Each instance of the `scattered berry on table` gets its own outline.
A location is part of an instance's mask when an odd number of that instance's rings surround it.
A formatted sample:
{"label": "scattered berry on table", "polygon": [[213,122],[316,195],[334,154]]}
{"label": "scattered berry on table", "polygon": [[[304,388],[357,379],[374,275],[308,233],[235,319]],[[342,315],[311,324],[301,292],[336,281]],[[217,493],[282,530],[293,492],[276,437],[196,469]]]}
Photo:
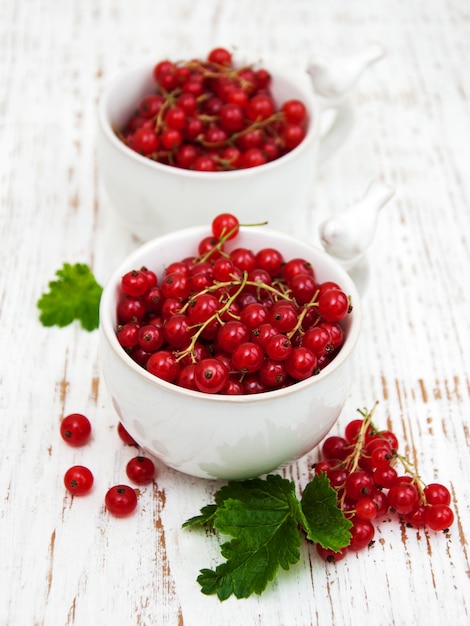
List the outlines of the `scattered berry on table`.
{"label": "scattered berry on table", "polygon": [[133,513],[137,506],[138,501],[136,491],[131,487],[123,484],[119,484],[110,488],[105,495],[105,506],[109,513],[116,517],[126,517]]}
{"label": "scattered berry on table", "polygon": [[86,416],[78,413],[74,413],[68,415],[63,418],[60,424],[60,433],[63,440],[72,447],[79,447],[85,445],[90,439],[92,430],[90,421]]}
{"label": "scattered berry on table", "polygon": [[94,479],[92,472],[87,467],[80,465],[71,466],[65,473],[64,478],[64,484],[67,490],[72,494],[78,496],[82,496],[87,494],[92,490]]}

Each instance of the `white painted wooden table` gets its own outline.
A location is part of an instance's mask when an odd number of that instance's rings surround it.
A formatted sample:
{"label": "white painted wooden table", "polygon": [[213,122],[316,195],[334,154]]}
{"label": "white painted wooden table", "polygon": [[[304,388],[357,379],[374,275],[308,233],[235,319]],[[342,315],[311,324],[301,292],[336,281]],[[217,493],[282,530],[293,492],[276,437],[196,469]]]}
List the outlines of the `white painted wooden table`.
{"label": "white painted wooden table", "polygon": [[[232,626],[277,625],[462,625],[470,623],[469,541],[470,445],[470,12],[467,0],[368,2],[288,0],[171,0],[82,0],[75,2],[4,0],[0,3],[0,221],[1,234],[0,305],[1,382],[0,393],[0,622],[1,626],[124,625]],[[76,325],[63,329],[44,329],[38,322],[36,301],[63,262],[88,262],[102,284],[117,263],[139,243],[117,222],[101,184],[95,149],[96,101],[106,81],[122,67],[149,56],[180,58],[217,45],[236,46],[254,57],[280,59],[298,67],[323,54],[347,54],[374,40],[383,43],[389,54],[362,78],[356,92],[357,123],[345,147],[318,172],[313,211],[298,228],[309,227],[313,238],[320,215],[340,210],[361,196],[369,180],[376,177],[396,186],[396,195],[381,216],[371,254],[370,285],[364,299],[365,323],[355,384],[334,432],[339,432],[359,408],[378,402],[377,421],[394,429],[425,480],[439,479],[452,488],[456,521],[449,535],[418,532],[388,521],[379,525],[375,547],[330,566],[320,561],[314,549],[304,545],[300,563],[281,575],[263,596],[223,602],[201,594],[196,579],[199,569],[219,563],[217,538],[181,528],[181,523],[210,501],[217,485],[160,468],[156,486],[141,489],[138,512],[125,520],[105,514],[102,497],[109,486],[125,479],[124,465],[135,451],[120,444],[115,431],[117,420],[101,378],[96,332],[88,335]],[[82,411],[93,421],[93,441],[83,449],[71,449],[60,440],[58,427],[62,415]],[[91,496],[73,499],[64,493],[62,474],[74,463],[88,464],[96,476]],[[303,486],[315,452],[283,471]]]}

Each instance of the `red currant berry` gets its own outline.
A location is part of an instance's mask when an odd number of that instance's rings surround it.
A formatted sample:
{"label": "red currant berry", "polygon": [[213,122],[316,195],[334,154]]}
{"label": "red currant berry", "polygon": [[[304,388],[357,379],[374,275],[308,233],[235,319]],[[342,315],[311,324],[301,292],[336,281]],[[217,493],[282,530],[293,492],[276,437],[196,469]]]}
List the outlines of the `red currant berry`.
{"label": "red currant berry", "polygon": [[247,326],[240,321],[236,320],[231,320],[224,324],[219,330],[217,336],[217,343],[220,348],[228,353],[232,353],[240,344],[249,340],[250,335]]}
{"label": "red currant berry", "polygon": [[152,324],[148,324],[141,327],[138,332],[138,343],[141,348],[145,351],[151,353],[156,351],[163,345],[164,341],[164,337],[162,329]]}
{"label": "red currant berry", "polygon": [[116,334],[119,344],[125,348],[131,348],[137,344],[138,342],[140,326],[137,322],[129,322],[123,325],[118,325],[116,330]]}
{"label": "red currant berry", "polygon": [[114,517],[125,517],[133,513],[137,506],[137,496],[135,491],[133,488],[126,485],[119,484],[112,487],[108,490],[105,496],[105,507]]}
{"label": "red currant berry", "polygon": [[121,280],[121,287],[123,292],[127,295],[133,297],[138,297],[143,295],[147,290],[149,286],[148,278],[145,272],[137,270],[132,270],[124,275]]}
{"label": "red currant berry", "polygon": [[427,507],[423,504],[419,505],[408,514],[404,516],[406,523],[411,526],[417,528],[421,528],[425,526],[425,514]]}
{"label": "red currant berry", "polygon": [[194,374],[195,383],[200,392],[213,394],[218,393],[227,385],[229,377],[229,370],[221,360],[216,358],[207,358],[198,362],[195,367]]}
{"label": "red currant berry", "polygon": [[348,549],[352,551],[359,551],[368,547],[374,538],[375,530],[373,524],[368,520],[362,520],[356,516],[352,521],[353,525],[350,529],[351,539]]}
{"label": "red currant berry", "polygon": [[419,500],[419,494],[416,487],[413,483],[397,482],[389,489],[388,498],[390,506],[393,509],[399,514],[407,515],[418,506]]}
{"label": "red currant berry", "polygon": [[82,496],[88,494],[91,490],[93,485],[94,479],[92,472],[86,467],[79,465],[77,465],[69,468],[64,475],[64,484],[67,490],[73,495]]}
{"label": "red currant berry", "polygon": [[188,316],[183,314],[175,314],[166,320],[163,326],[163,336],[165,341],[171,346],[177,349],[184,349],[189,345],[195,330],[192,327]]}
{"label": "red currant berry", "polygon": [[377,514],[377,507],[375,503],[372,499],[367,497],[363,497],[358,500],[356,504],[356,514],[359,519],[364,520],[368,520],[370,521],[376,518]]}
{"label": "red currant berry", "polygon": [[277,388],[283,385],[286,380],[287,374],[285,366],[282,362],[269,358],[263,360],[263,362],[259,370],[260,381],[267,387],[272,388]]}
{"label": "red currant berry", "polygon": [[284,116],[286,122],[296,124],[300,124],[305,121],[307,113],[306,107],[300,100],[292,99],[292,100],[285,101],[281,107],[281,110]]}
{"label": "red currant berry", "polygon": [[350,306],[349,299],[343,291],[333,289],[324,293],[319,297],[318,304],[318,310],[320,315],[325,321],[332,322],[337,322],[342,320],[348,313]]}
{"label": "red currant berry", "polygon": [[332,351],[333,347],[330,334],[327,330],[319,326],[315,326],[307,330],[302,337],[302,345],[311,350],[318,358]]}
{"label": "red currant berry", "polygon": [[60,425],[60,433],[63,440],[71,446],[78,447],[85,445],[89,440],[91,436],[91,424],[87,417],[81,414],[73,413],[63,418]]}
{"label": "red currant berry", "polygon": [[127,445],[137,446],[138,445],[134,438],[130,435],[121,422],[119,422],[117,426],[117,429],[118,435],[123,442]]}
{"label": "red currant berry", "polygon": [[140,485],[151,483],[155,476],[155,466],[153,462],[149,457],[137,456],[131,459],[130,459],[126,466],[126,473],[129,479],[133,482]]}
{"label": "red currant berry", "polygon": [[449,505],[451,501],[451,495],[449,491],[445,486],[438,483],[429,483],[424,489],[424,495],[426,499],[427,504],[433,505],[440,504]]}
{"label": "red currant berry", "polygon": [[330,563],[334,563],[341,560],[346,556],[348,549],[344,548],[338,551],[335,551],[331,549],[323,548],[320,544],[316,543],[316,549],[318,554],[323,561]]}
{"label": "red currant berry", "polygon": [[230,52],[226,48],[220,47],[212,49],[207,58],[209,62],[214,63],[218,65],[229,67],[231,66],[232,56]]}
{"label": "red currant berry", "polygon": [[356,501],[363,497],[370,496],[374,493],[376,488],[371,474],[362,470],[358,470],[350,473],[346,481],[345,490],[349,497]]}
{"label": "red currant berry", "polygon": [[152,354],[147,361],[146,367],[149,372],[159,378],[168,382],[173,382],[176,378],[179,372],[180,366],[174,354],[167,350],[161,350]]}
{"label": "red currant berry", "polygon": [[264,356],[262,348],[257,344],[253,342],[244,342],[235,349],[232,355],[232,362],[235,369],[243,373],[252,373],[259,370],[263,362]]}
{"label": "red currant berry", "polygon": [[267,356],[276,361],[285,361],[291,354],[293,349],[291,341],[282,333],[277,333],[268,339],[264,346]]}
{"label": "red currant berry", "polygon": [[293,349],[291,354],[286,361],[287,373],[293,378],[299,381],[304,380],[313,375],[317,365],[317,360],[313,352],[304,347],[300,346]]}
{"label": "red currant berry", "polygon": [[375,484],[379,489],[383,488],[388,489],[396,482],[397,476],[397,472],[394,468],[389,465],[388,467],[374,469],[372,476]]}
{"label": "red currant berry", "polygon": [[322,445],[322,456],[327,459],[331,459],[344,460],[348,455],[350,450],[350,446],[346,439],[342,437],[338,436],[328,436],[324,441]]}
{"label": "red currant berry", "polygon": [[430,506],[426,507],[424,517],[426,526],[432,530],[437,531],[445,531],[453,524],[454,516],[452,509],[447,504],[435,504]]}
{"label": "red currant berry", "polygon": [[286,333],[294,329],[298,322],[298,316],[299,312],[295,304],[289,301],[279,300],[278,302],[274,303],[269,312],[269,320],[274,327],[281,333]]}

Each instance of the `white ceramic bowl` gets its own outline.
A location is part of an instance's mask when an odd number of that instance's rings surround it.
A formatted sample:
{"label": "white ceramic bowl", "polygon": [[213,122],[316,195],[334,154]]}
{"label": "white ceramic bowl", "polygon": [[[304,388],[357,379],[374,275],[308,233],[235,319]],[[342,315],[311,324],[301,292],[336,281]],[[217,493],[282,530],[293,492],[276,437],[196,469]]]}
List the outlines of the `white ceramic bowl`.
{"label": "white ceramic bowl", "polygon": [[267,473],[308,453],[323,439],[338,418],[350,389],[354,371],[354,357],[361,327],[361,303],[355,286],[348,274],[327,254],[297,239],[263,227],[245,228],[232,243],[233,247],[245,246],[255,251],[270,246],[278,248],[286,258],[304,257],[312,263],[319,281],[334,280],[352,297],[353,310],[346,320],[344,345],[334,360],[317,375],[286,388],[253,395],[233,396],[206,394],[185,389],[159,379],[134,362],[116,340],[116,309],[120,279],[127,271],[145,266],[160,274],[169,263],[194,254],[199,241],[209,233],[209,227],[194,227],[166,235],[146,243],[130,255],[113,273],[103,291],[100,308],[100,350],[103,373],[113,403],[124,426],[143,448],[172,468],[197,477],[221,479],[243,479]]}
{"label": "white ceramic bowl", "polygon": [[[153,60],[123,72],[111,81],[100,98],[98,109],[98,153],[99,173],[115,211],[133,233],[144,241],[177,229],[210,222],[219,212],[234,212],[242,223],[251,223],[268,219],[277,229],[289,231],[296,211],[304,211],[310,203],[316,165],[320,151],[326,156],[337,148],[349,131],[352,123],[351,111],[345,103],[320,102],[315,96],[311,81],[306,71],[297,75],[263,64],[272,74],[272,91],[278,105],[291,98],[301,99],[307,107],[309,123],[306,137],[295,149],[278,159],[264,165],[242,170],[219,172],[197,172],[158,163],[131,150],[115,135],[115,129],[122,128],[142,97],[154,91],[155,87],[152,76]],[[336,117],[328,132],[320,135],[321,117],[326,109],[336,109]]]}

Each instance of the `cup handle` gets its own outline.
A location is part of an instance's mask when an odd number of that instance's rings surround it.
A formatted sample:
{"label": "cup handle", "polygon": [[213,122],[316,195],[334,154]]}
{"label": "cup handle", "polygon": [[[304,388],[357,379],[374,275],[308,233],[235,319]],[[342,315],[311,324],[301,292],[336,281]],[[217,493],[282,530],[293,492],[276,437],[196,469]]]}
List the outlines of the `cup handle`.
{"label": "cup handle", "polygon": [[310,77],[314,91],[321,99],[321,116],[325,111],[334,110],[336,115],[334,120],[327,131],[322,134],[319,150],[318,159],[319,163],[326,161],[343,143],[354,125],[354,108],[348,98],[364,71],[372,64],[385,56],[385,49],[379,44],[371,43],[359,52],[346,58],[331,60],[323,62],[313,62],[308,66],[307,71]]}

